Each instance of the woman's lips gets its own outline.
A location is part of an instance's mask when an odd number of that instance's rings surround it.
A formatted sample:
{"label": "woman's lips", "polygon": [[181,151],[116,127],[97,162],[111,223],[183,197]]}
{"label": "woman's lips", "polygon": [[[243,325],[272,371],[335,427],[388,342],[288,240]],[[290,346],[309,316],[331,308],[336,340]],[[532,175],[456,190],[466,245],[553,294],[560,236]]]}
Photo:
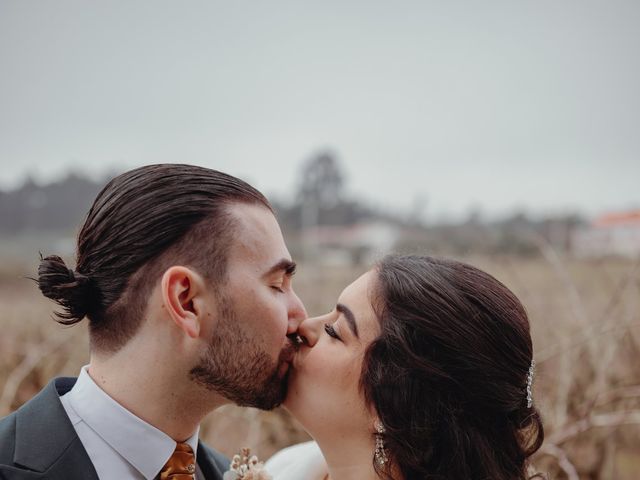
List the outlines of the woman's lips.
{"label": "woman's lips", "polygon": [[281,378],[285,376],[289,370],[291,366],[291,362],[284,362],[280,364],[278,371],[278,376]]}
{"label": "woman's lips", "polygon": [[304,360],[305,353],[305,348],[303,347],[296,351],[291,361],[291,366],[293,370],[296,370],[300,368]]}

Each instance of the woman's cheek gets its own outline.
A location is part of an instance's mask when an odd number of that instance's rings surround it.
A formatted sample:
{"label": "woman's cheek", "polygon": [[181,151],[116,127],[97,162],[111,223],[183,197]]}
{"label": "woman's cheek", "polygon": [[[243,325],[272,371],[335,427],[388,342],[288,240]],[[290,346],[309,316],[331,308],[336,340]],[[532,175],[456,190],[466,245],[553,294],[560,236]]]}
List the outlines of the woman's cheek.
{"label": "woman's cheek", "polygon": [[317,346],[310,350],[301,365],[298,373],[301,379],[308,385],[317,384],[325,385],[327,382],[327,378],[331,377],[334,368],[333,359],[322,347]]}
{"label": "woman's cheek", "polygon": [[328,390],[336,390],[343,393],[353,388],[354,380],[358,378],[359,369],[351,355],[345,355],[346,352],[334,351],[327,351],[328,349],[322,352],[318,351],[314,357],[310,372],[316,383],[321,383],[323,387]]}
{"label": "woman's cheek", "polygon": [[326,375],[326,371],[332,369],[332,358],[320,349],[314,349],[309,354],[305,363],[305,370],[314,378],[322,378]]}

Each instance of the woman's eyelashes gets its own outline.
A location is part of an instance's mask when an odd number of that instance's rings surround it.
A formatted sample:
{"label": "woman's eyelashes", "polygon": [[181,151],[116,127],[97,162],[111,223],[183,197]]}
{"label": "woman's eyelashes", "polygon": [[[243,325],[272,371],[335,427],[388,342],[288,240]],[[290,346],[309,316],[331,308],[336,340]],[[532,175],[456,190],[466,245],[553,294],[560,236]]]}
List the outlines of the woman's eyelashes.
{"label": "woman's eyelashes", "polygon": [[325,324],[324,327],[325,332],[331,337],[336,339],[342,341],[342,340],[338,334],[333,326],[329,324]]}
{"label": "woman's eyelashes", "polygon": [[284,293],[284,291],[282,287],[278,286],[271,286],[272,289],[280,293]]}

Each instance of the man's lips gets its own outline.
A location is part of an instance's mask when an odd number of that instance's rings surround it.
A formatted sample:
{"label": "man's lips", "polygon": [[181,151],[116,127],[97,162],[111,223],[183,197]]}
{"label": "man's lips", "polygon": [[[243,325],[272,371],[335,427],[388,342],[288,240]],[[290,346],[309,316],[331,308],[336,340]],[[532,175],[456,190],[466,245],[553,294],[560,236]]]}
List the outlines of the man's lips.
{"label": "man's lips", "polygon": [[291,363],[289,362],[282,362],[279,367],[278,370],[278,376],[280,377],[284,377],[289,371],[291,367]]}
{"label": "man's lips", "polygon": [[282,364],[291,365],[293,362],[297,352],[299,348],[296,344],[292,342],[288,342],[284,349],[282,351],[280,355],[280,363]]}
{"label": "man's lips", "polygon": [[290,365],[293,370],[299,369],[302,363],[303,363],[307,353],[309,353],[308,350],[298,348],[294,354],[293,357],[290,362]]}
{"label": "man's lips", "polygon": [[[304,338],[301,344],[297,341],[296,337],[301,338],[298,334],[294,333],[287,336],[289,339],[289,341],[281,353],[280,359],[282,364],[287,366],[287,371],[289,368],[295,369],[300,360],[301,348],[305,343]],[[281,372],[286,371],[282,365],[281,367]]]}

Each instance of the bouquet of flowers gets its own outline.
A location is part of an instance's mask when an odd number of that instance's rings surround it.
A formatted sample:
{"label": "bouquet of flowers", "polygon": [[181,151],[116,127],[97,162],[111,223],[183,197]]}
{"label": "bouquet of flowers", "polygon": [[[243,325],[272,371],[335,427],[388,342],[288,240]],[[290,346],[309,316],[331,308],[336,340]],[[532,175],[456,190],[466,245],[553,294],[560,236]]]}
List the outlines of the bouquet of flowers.
{"label": "bouquet of flowers", "polygon": [[229,470],[224,473],[223,480],[273,480],[264,468],[264,464],[258,460],[257,456],[253,455],[252,456],[249,448],[243,448],[240,453],[233,456]]}

